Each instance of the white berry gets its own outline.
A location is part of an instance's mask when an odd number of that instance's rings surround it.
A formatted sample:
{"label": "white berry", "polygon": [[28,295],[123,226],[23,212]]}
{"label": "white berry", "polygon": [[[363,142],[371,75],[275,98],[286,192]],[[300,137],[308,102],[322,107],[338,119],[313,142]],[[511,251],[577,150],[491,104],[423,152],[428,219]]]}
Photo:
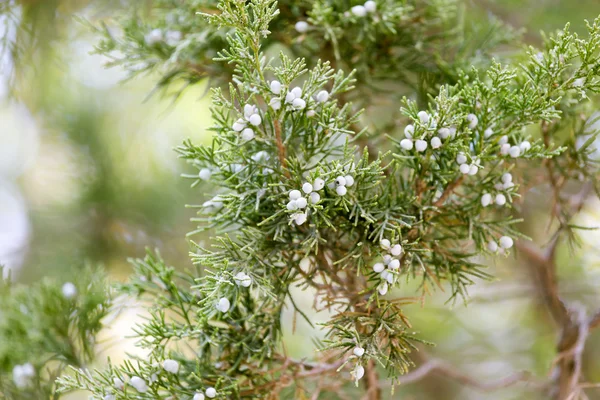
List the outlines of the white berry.
{"label": "white berry", "polygon": [[323,179],[319,178],[317,178],[313,183],[313,190],[317,191],[323,189],[325,185],[325,181]]}
{"label": "white berry", "polygon": [[386,239],[382,239],[380,242],[381,247],[386,250],[390,248],[391,244],[390,240]]}
{"label": "white berry", "polygon": [[468,175],[476,175],[478,173],[479,167],[477,165],[473,164],[472,163],[469,167]]}
{"label": "white berry", "polygon": [[491,137],[494,133],[492,129],[491,128],[487,128],[484,132],[484,137],[487,138]]}
{"label": "white berry", "polygon": [[485,193],[481,198],[481,205],[484,207],[486,207],[490,205],[492,201],[492,195],[488,193]]}
{"label": "white berry", "polygon": [[495,203],[500,206],[504,205],[506,202],[506,196],[503,194],[497,194],[495,198]]}
{"label": "white berry", "polygon": [[325,90],[321,90],[321,91],[317,93],[316,98],[317,101],[321,103],[326,102],[329,98],[329,93]]}
{"label": "white berry", "polygon": [[206,389],[205,393],[207,398],[212,398],[216,397],[216,389],[212,387],[210,387]]}
{"label": "white berry", "polygon": [[451,132],[450,133],[450,129],[443,127],[445,128],[441,128],[438,130],[438,134],[441,139],[445,139],[449,137]]}
{"label": "white berry", "polygon": [[304,183],[302,187],[302,191],[307,194],[313,192],[313,185],[307,182],[305,183]]}
{"label": "white berry", "polygon": [[508,249],[512,247],[514,243],[513,239],[507,236],[502,236],[499,240],[500,247],[501,247],[504,249]]}
{"label": "white berry", "polygon": [[193,398],[193,400],[205,400],[205,397],[203,393],[196,393]]}
{"label": "white berry", "polygon": [[293,190],[289,192],[289,196],[290,200],[296,200],[303,196],[299,190]]}
{"label": "white berry", "polygon": [[415,130],[414,125],[410,124],[411,125],[407,125],[404,130],[405,137],[408,139],[412,139]]}
{"label": "white berry", "polygon": [[313,204],[317,204],[320,200],[320,194],[316,192],[313,192],[309,194],[310,202]]}
{"label": "white berry", "polygon": [[246,121],[242,120],[243,119],[239,119],[233,124],[232,128],[234,131],[239,132],[243,130],[246,126]]}
{"label": "white berry", "polygon": [[384,264],[380,263],[377,263],[373,265],[373,271],[377,273],[381,273],[385,268]]}
{"label": "white berry", "polygon": [[422,124],[426,124],[429,122],[430,118],[429,114],[428,113],[424,111],[420,111],[417,115],[417,116]]}
{"label": "white berry", "polygon": [[272,93],[276,94],[280,94],[281,90],[281,83],[279,82],[280,81],[274,80],[270,82],[270,89]]}
{"label": "white berry", "polygon": [[287,203],[286,208],[291,211],[299,209],[298,208],[298,206],[296,200],[291,200]]}
{"label": "white berry", "polygon": [[296,31],[300,33],[304,33],[309,29],[309,25],[307,22],[303,21],[298,21],[297,23],[296,21],[295,27]]}
{"label": "white berry", "polygon": [[299,209],[304,209],[307,205],[307,200],[305,197],[301,197],[296,200],[295,199],[296,204]]}
{"label": "white berry", "polygon": [[353,350],[354,355],[358,356],[356,357],[361,357],[365,352],[364,348],[356,346]]}
{"label": "white berry", "polygon": [[433,149],[437,149],[437,148],[441,147],[442,143],[440,138],[436,136],[431,139],[431,146]]}
{"label": "white berry", "polygon": [[367,12],[371,13],[376,11],[377,6],[376,2],[372,0],[369,0],[364,3],[364,6]]}
{"label": "white berry", "polygon": [[293,216],[294,221],[297,225],[301,225],[305,223],[307,220],[307,214],[305,213],[298,213]]}
{"label": "white berry", "polygon": [[505,143],[501,145],[500,151],[501,155],[508,155],[511,148],[510,144],[506,143]]}
{"label": "white berry", "polygon": [[388,292],[388,284],[387,282],[383,282],[378,286],[378,290],[379,294],[383,296],[384,295]]}
{"label": "white berry", "polygon": [[520,150],[519,146],[511,146],[509,150],[509,154],[512,158],[516,158],[520,156],[521,152],[521,148]]}
{"label": "white berry", "polygon": [[353,186],[354,182],[354,178],[350,175],[346,175],[344,178],[346,182],[345,186],[349,187]]}
{"label": "white berry", "polygon": [[531,145],[529,141],[523,141],[519,146],[521,151],[524,152],[528,151],[531,147]]}
{"label": "white berry", "polygon": [[417,140],[415,144],[415,149],[419,152],[423,152],[427,149],[428,145],[428,143],[424,140]]}
{"label": "white berry", "polygon": [[281,107],[281,100],[278,98],[272,98],[269,103],[269,106],[274,110],[279,110]]}
{"label": "white berry", "polygon": [[469,165],[465,163],[466,164],[461,164],[459,170],[460,168],[460,172],[464,174],[468,174],[470,170],[470,166]]}
{"label": "white berry", "polygon": [[262,120],[260,115],[256,113],[257,114],[252,114],[248,119],[249,123],[254,126],[257,126],[261,124]]}
{"label": "white berry", "polygon": [[252,278],[244,272],[240,272],[235,275],[234,280],[237,286],[247,287],[251,286],[252,282]]}
{"label": "white berry", "polygon": [[468,116],[467,114],[467,120],[469,123],[469,125],[468,125],[470,129],[474,129],[477,125],[478,124],[478,120],[477,116],[473,114],[469,114]]}
{"label": "white berry", "polygon": [[335,183],[336,186],[345,186],[347,182],[346,181],[345,177],[341,176],[340,176],[336,178]]}
{"label": "white berry", "polygon": [[388,267],[393,270],[397,270],[400,266],[400,261],[398,259],[394,259],[392,260],[391,260],[389,265]]}
{"label": "white berry", "polygon": [[217,310],[222,312],[225,313],[230,309],[230,302],[227,298],[223,297],[218,302],[216,306]]}
{"label": "white berry", "polygon": [[508,137],[505,135],[501,137],[498,143],[500,145],[502,145],[508,143]]}
{"label": "white berry", "polygon": [[459,153],[456,158],[456,162],[460,165],[465,164],[467,162],[467,158],[465,154],[463,153]]}
{"label": "white berry", "polygon": [[245,128],[242,132],[242,134],[241,135],[243,140],[248,141],[252,140],[255,136],[254,131],[250,128]]}
{"label": "white berry", "polygon": [[400,145],[403,149],[408,150],[412,150],[413,146],[413,144],[412,140],[408,139],[403,139],[400,143]]}
{"label": "white berry", "polygon": [[175,360],[168,359],[163,362],[163,369],[168,372],[175,374],[177,374],[179,370],[179,363]]}
{"label": "white berry", "polygon": [[338,186],[336,189],[336,193],[340,196],[344,196],[347,192],[347,188],[344,186]]}
{"label": "white berry", "polygon": [[199,178],[205,181],[209,180],[211,178],[212,174],[211,170],[207,168],[204,168],[199,171]]}
{"label": "white berry", "polygon": [[147,392],[148,388],[147,383],[142,378],[135,376],[131,378],[130,383],[138,392],[143,393]]}
{"label": "white berry", "polygon": [[363,17],[366,15],[367,11],[364,6],[360,5],[358,5],[351,8],[351,12],[356,16],[359,17]]}
{"label": "white berry", "polygon": [[75,297],[77,294],[77,290],[76,286],[72,283],[70,282],[66,282],[62,287],[62,292],[63,296],[67,299],[71,299]]}
{"label": "white berry", "polygon": [[305,108],[306,106],[306,101],[301,98],[295,98],[292,102],[292,106],[297,110],[301,110]]}
{"label": "white berry", "polygon": [[490,240],[487,245],[487,249],[491,252],[495,253],[498,249],[498,245],[495,241],[491,240]]}
{"label": "white berry", "polygon": [[402,250],[402,248],[400,244],[396,244],[391,248],[390,253],[394,256],[398,256],[401,254]]}
{"label": "white berry", "polygon": [[501,178],[501,179],[503,183],[512,182],[513,178],[511,173],[504,173]]}

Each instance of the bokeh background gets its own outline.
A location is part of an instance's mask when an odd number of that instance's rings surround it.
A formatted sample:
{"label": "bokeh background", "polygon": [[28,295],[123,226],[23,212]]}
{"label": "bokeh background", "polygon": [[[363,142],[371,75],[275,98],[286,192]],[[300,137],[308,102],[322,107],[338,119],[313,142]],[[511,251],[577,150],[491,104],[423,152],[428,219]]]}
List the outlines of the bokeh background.
{"label": "bokeh background", "polygon": [[[16,56],[6,51],[0,57],[0,264],[5,264],[19,282],[28,283],[49,275],[65,282],[87,264],[102,264],[114,280],[125,280],[130,272],[126,258],[143,256],[145,247],[158,248],[169,263],[182,268],[190,266],[187,233],[193,230],[193,210],[184,206],[204,200],[202,187],[193,188],[179,176],[187,170],[172,149],[188,137],[197,142],[209,142],[210,117],[206,81],[190,87],[177,100],[151,93],[158,77],[149,75],[124,82],[125,73],[117,68],[105,69],[106,58],[89,54],[98,39],[78,17],[97,23],[120,10],[125,2],[81,0],[22,1],[27,11],[18,15],[18,23],[30,33],[22,36],[6,18],[0,20],[0,39],[5,43],[17,43],[26,50]],[[455,363],[456,368],[481,380],[495,379],[516,370],[530,370],[541,380],[549,370],[555,354],[556,332],[542,305],[535,301],[532,282],[515,257],[489,264],[498,280],[473,286],[468,309],[462,303],[446,304],[444,292],[434,296],[424,307],[410,306],[407,313],[422,336],[438,345],[426,349],[427,354]],[[472,17],[479,18],[488,10],[514,26],[526,28],[525,40],[534,45],[540,43],[540,30],[552,31],[571,21],[574,31],[585,32],[584,19],[592,19],[600,13],[599,0],[477,0]],[[597,250],[600,233],[587,230],[581,238],[582,248],[572,252],[564,245],[560,253],[561,292],[566,298],[588,304],[597,303],[600,279]],[[432,376],[419,383],[397,389],[392,398],[415,399],[533,399],[539,397],[524,384],[494,393],[481,393],[441,377]],[[298,319],[296,332],[287,332],[287,347],[291,354],[305,356],[314,350],[313,337],[320,335]],[[591,336],[585,356],[586,376],[592,383],[600,380],[600,335]],[[544,204],[534,202],[522,205],[532,217],[526,221],[525,232],[542,237],[547,226]],[[580,225],[600,226],[600,202],[590,201],[578,217]],[[115,323],[109,335],[122,338],[130,333],[132,315],[142,311],[135,309]],[[131,350],[131,341],[122,339],[106,353],[118,360],[124,349]],[[295,298],[310,308],[312,294],[297,292]],[[326,320],[326,315],[314,315],[315,320]],[[286,317],[292,326],[293,314]]]}

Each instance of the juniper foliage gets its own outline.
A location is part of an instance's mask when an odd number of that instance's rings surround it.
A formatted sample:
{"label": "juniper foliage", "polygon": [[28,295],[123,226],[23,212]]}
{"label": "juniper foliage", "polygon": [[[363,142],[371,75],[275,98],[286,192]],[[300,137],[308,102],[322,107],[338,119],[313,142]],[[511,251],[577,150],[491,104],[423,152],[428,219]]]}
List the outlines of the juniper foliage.
{"label": "juniper foliage", "polygon": [[[544,48],[512,53],[510,57],[492,59],[498,46],[514,42],[518,33],[495,20],[484,36],[481,27],[459,24],[462,12],[456,1],[404,2],[385,1],[353,6],[344,1],[287,2],[225,0],[214,2],[158,0],[148,20],[136,13],[120,18],[121,34],[105,25],[97,52],[115,57],[112,64],[123,66],[133,74],[158,69],[163,75],[157,87],[168,89],[181,82],[187,86],[209,77],[212,84],[213,141],[207,147],[187,141],[176,150],[189,165],[189,183],[211,192],[207,200],[191,207],[198,209],[197,228],[189,236],[208,231],[216,236],[207,247],[194,242],[191,258],[196,268],[182,273],[150,251],[144,259],[132,261],[136,274],[120,291],[150,301],[150,317],[136,328],[137,343],[149,353],[92,373],[76,362],[72,373],[59,378],[60,391],[86,390],[96,399],[216,398],[268,398],[304,396],[311,392],[330,396],[360,385],[371,399],[379,398],[381,372],[394,383],[412,368],[411,353],[428,338],[418,336],[402,309],[436,289],[447,290],[449,302],[466,297],[469,284],[488,278],[482,256],[507,256],[516,241],[526,239],[517,227],[521,219],[516,201],[543,176],[558,192],[568,183],[598,189],[595,149],[596,132],[590,119],[594,96],[598,93],[600,18],[588,24],[588,36],[582,39],[567,28],[545,38]],[[294,302],[292,287],[304,288],[315,296],[315,308],[332,312],[318,354],[300,361],[289,357],[282,345],[281,313],[288,306],[310,323],[310,316]],[[571,216],[576,212],[565,198],[556,194],[560,229],[572,233]],[[378,119],[387,102],[400,111]],[[416,287],[416,297],[406,297],[407,290]]]}

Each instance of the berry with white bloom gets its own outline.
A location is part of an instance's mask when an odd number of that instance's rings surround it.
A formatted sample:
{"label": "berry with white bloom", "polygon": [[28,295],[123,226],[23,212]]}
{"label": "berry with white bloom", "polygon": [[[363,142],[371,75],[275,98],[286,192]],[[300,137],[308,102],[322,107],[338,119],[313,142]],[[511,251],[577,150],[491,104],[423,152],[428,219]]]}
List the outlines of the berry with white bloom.
{"label": "berry with white bloom", "polygon": [[437,149],[437,148],[441,147],[442,143],[440,138],[436,136],[437,137],[433,137],[430,142],[433,149]]}
{"label": "berry with white bloom", "polygon": [[345,186],[347,182],[346,181],[345,177],[341,176],[338,176],[335,180],[335,185],[338,186]]}
{"label": "berry with white bloom", "polygon": [[417,115],[417,116],[422,124],[426,124],[429,122],[430,118],[429,114],[425,111],[420,111]]}
{"label": "berry with white bloom", "polygon": [[362,357],[364,354],[365,353],[365,349],[357,346],[353,350],[354,355],[356,355],[358,357]]}
{"label": "berry with white bloom", "polygon": [[316,192],[313,192],[309,194],[310,202],[313,204],[317,204],[320,200],[320,194]]}
{"label": "berry with white bloom", "polygon": [[304,183],[302,187],[302,191],[307,194],[313,192],[313,185],[307,182],[305,183]]}
{"label": "berry with white bloom", "polygon": [[12,372],[13,376],[13,380],[18,389],[23,389],[30,386],[33,382],[32,381],[36,374],[35,369],[31,363],[27,363],[22,365],[17,365],[14,367]]}
{"label": "berry with white bloom", "polygon": [[237,132],[241,132],[246,126],[246,121],[242,119],[239,119],[233,124],[232,129]]}
{"label": "berry with white bloom", "polygon": [[513,182],[507,182],[502,185],[502,189],[509,189],[515,186]]}
{"label": "berry with white bloom", "polygon": [[347,188],[344,186],[338,186],[336,189],[336,193],[340,196],[344,196],[347,192]]}
{"label": "berry with white bloom", "polygon": [[438,130],[438,134],[441,139],[445,139],[449,137],[451,133],[450,129],[443,127]]}
{"label": "berry with white bloom", "polygon": [[572,85],[574,87],[582,87],[585,83],[585,78],[579,78],[575,80],[574,81]]}
{"label": "berry with white bloom", "polygon": [[512,182],[513,179],[512,174],[507,172],[502,175],[501,179],[503,183]]}
{"label": "berry with white bloom", "polygon": [[476,115],[474,114],[470,114],[468,115],[467,116],[467,120],[469,124],[470,125],[468,125],[470,129],[474,129],[477,125],[478,123],[478,119]]}
{"label": "berry with white bloom", "polygon": [[193,398],[193,400],[205,400],[205,397],[203,393],[196,393]]}
{"label": "berry with white bloom", "polygon": [[306,106],[306,101],[301,98],[295,98],[292,102],[292,104],[293,108],[297,110],[301,110],[305,108]]}
{"label": "berry with white bloom", "polygon": [[210,179],[212,175],[212,171],[211,170],[207,168],[204,168],[199,171],[199,178],[205,181],[209,180]]}
{"label": "berry with white bloom", "polygon": [[315,111],[311,109],[312,110],[309,110],[306,112],[306,116],[308,117],[312,117],[317,114],[316,113]]}
{"label": "berry with white bloom", "polygon": [[412,140],[408,139],[403,139],[400,143],[400,145],[403,149],[408,150],[412,150],[413,146],[413,144]]}
{"label": "berry with white bloom", "polygon": [[168,45],[174,47],[181,41],[182,37],[182,33],[179,31],[167,31],[166,33],[165,40]]}
{"label": "berry with white bloom", "polygon": [[363,366],[358,364],[352,373],[352,374],[355,380],[356,381],[360,380],[364,375],[365,374],[365,370]]}
{"label": "berry with white bloom", "polygon": [[505,143],[501,145],[500,151],[501,155],[508,155],[511,148],[510,144],[506,143]]}
{"label": "berry with white bloom", "polygon": [[251,286],[252,282],[252,278],[250,276],[243,272],[239,272],[235,275],[234,280],[237,286],[246,287],[247,287]]}
{"label": "berry with white bloom", "polygon": [[303,21],[298,21],[297,23],[296,21],[295,27],[296,31],[300,33],[304,33],[309,30],[309,25],[307,22]]}
{"label": "berry with white bloom", "polygon": [[488,193],[485,193],[481,198],[481,205],[484,207],[486,207],[490,205],[492,201],[492,195]]}
{"label": "berry with white bloom", "polygon": [[221,312],[225,313],[229,310],[231,305],[229,300],[227,298],[223,297],[221,298],[220,298],[216,306],[216,309]]}
{"label": "berry with white bloom", "polygon": [[144,39],[147,45],[151,46],[163,40],[163,34],[161,30],[159,29],[154,29],[145,35]]}
{"label": "berry with white bloom", "polygon": [[490,240],[487,245],[487,249],[491,252],[495,253],[498,249],[498,245],[494,240]]}
{"label": "berry with white bloom", "polygon": [[469,171],[468,174],[471,175],[476,175],[478,173],[479,167],[476,165],[475,164],[471,164],[469,167]]}
{"label": "berry with white bloom", "polygon": [[402,250],[402,248],[400,244],[396,244],[390,249],[390,253],[394,256],[398,256],[401,254]]}
{"label": "berry with white bloom", "polygon": [[367,11],[364,6],[360,5],[358,5],[351,8],[352,15],[353,14],[358,17],[363,17],[366,15]]}
{"label": "berry with white bloom", "polygon": [[131,378],[130,383],[138,392],[143,393],[147,392],[148,388],[146,381],[139,377],[135,376]]}
{"label": "berry with white bloom", "polygon": [[500,247],[501,247],[504,249],[509,249],[513,246],[514,242],[513,239],[507,236],[502,236],[499,240]]}
{"label": "berry with white bloom", "polygon": [[121,390],[124,388],[124,382],[119,378],[113,378],[113,384],[116,389]]}
{"label": "berry with white bloom", "polygon": [[274,110],[279,110],[281,107],[281,100],[278,98],[272,98],[269,103],[269,106]]}
{"label": "berry with white bloom", "polygon": [[364,8],[365,8],[367,12],[372,13],[376,11],[377,6],[376,2],[372,0],[369,0],[364,3]]}
{"label": "berry with white bloom", "polygon": [[313,190],[317,191],[323,189],[325,185],[325,181],[323,179],[319,178],[317,178],[313,183]]}
{"label": "berry with white bloom", "polygon": [[386,255],[383,256],[383,262],[385,265],[389,265],[389,263],[390,263],[392,259],[391,255],[386,254]]}
{"label": "berry with white bloom", "polygon": [[255,136],[255,135],[254,131],[250,128],[246,128],[243,130],[241,135],[243,140],[248,141],[252,140]]}
{"label": "berry with white bloom", "polygon": [[71,299],[75,297],[77,294],[77,290],[76,286],[72,283],[70,282],[66,282],[62,287],[62,292],[63,296],[67,299]]}
{"label": "berry with white bloom", "polygon": [[508,137],[505,135],[501,137],[498,143],[499,145],[503,145],[508,143]]}
{"label": "berry with white bloom", "polygon": [[296,97],[294,98],[298,98],[302,96],[302,89],[300,87],[296,86],[291,91],[291,93]]}
{"label": "berry with white bloom", "polygon": [[390,269],[395,270],[399,269],[400,265],[400,261],[398,259],[394,259],[392,260],[391,260],[388,266]]}
{"label": "berry with white bloom", "polygon": [[307,205],[307,200],[305,197],[301,197],[296,200],[295,199],[296,204],[299,209],[304,209]]}
{"label": "berry with white bloom", "polygon": [[269,155],[266,151],[262,150],[252,155],[251,159],[257,163],[266,161],[269,159]]}
{"label": "berry with white bloom", "polygon": [[377,263],[373,265],[373,271],[377,273],[380,273],[384,271],[385,267],[386,266],[382,263]]}
{"label": "berry with white bloom", "polygon": [[270,89],[273,94],[280,94],[281,90],[281,84],[279,81],[275,80],[274,80],[270,82]]}
{"label": "berry with white bloom", "polygon": [[467,158],[465,154],[461,152],[461,153],[458,154],[456,158],[456,162],[460,165],[465,164],[467,162]]}
{"label": "berry with white bloom", "polygon": [[253,114],[249,117],[248,118],[249,123],[254,126],[257,126],[261,124],[262,120],[261,116],[257,113],[256,113],[254,114]]}
{"label": "berry with white bloom", "polygon": [[286,94],[285,101],[286,103],[290,103],[297,97],[290,91]]}
{"label": "berry with white bloom", "polygon": [[297,210],[298,208],[298,206],[296,200],[292,200],[287,203],[286,208],[291,211]]}
{"label": "berry with white bloom", "polygon": [[384,281],[379,284],[377,289],[380,295],[385,295],[388,291],[388,283]]}
{"label": "berry with white bloom", "polygon": [[415,131],[414,125],[410,124],[411,125],[407,125],[404,130],[405,137],[408,139],[412,139]]}
{"label": "berry with white bloom", "polygon": [[512,158],[516,158],[520,156],[521,152],[521,150],[519,146],[514,146],[510,147],[508,152],[509,154]]}
{"label": "berry with white bloom", "polygon": [[381,247],[386,250],[390,249],[391,245],[391,244],[390,240],[386,239],[382,239],[380,242]]}
{"label": "berry with white bloom", "polygon": [[393,284],[394,280],[394,274],[388,271],[390,270],[386,270],[382,272],[381,277],[389,282],[389,284]]}
{"label": "berry with white bloom", "polygon": [[506,196],[503,194],[497,194],[495,198],[495,203],[500,206],[502,206],[506,204]]}
{"label": "berry with white bloom", "polygon": [[316,96],[316,100],[321,103],[326,102],[329,98],[329,94],[326,90],[322,90],[318,92]]}
{"label": "berry with white bloom", "polygon": [[353,186],[354,182],[354,178],[351,175],[348,175],[344,176],[344,178],[346,181],[345,187],[349,187]]}
{"label": "berry with white bloom", "polygon": [[173,374],[177,374],[179,370],[179,364],[176,360],[168,359],[163,362],[163,368],[164,370]]}
{"label": "berry with white bloom", "polygon": [[305,213],[296,213],[298,214],[294,214],[293,217],[294,222],[298,225],[300,225],[304,224],[307,220],[307,214]]}
{"label": "berry with white bloom", "polygon": [[484,132],[484,137],[487,138],[491,137],[494,133],[492,129],[491,128],[487,128]]}
{"label": "berry with white bloom", "polygon": [[210,387],[206,389],[205,393],[207,398],[212,398],[216,397],[216,389],[212,387]]}
{"label": "berry with white bloom", "polygon": [[417,140],[415,144],[415,149],[419,152],[423,152],[427,149],[428,143],[424,140]]}
{"label": "berry with white bloom", "polygon": [[528,151],[531,147],[531,145],[529,141],[522,141],[524,142],[520,143],[519,147],[522,152],[524,152]]}
{"label": "berry with white bloom", "polygon": [[299,190],[293,190],[289,192],[289,196],[290,200],[296,200],[303,196]]}
{"label": "berry with white bloom", "polygon": [[112,395],[108,394],[110,395],[105,395],[103,399],[104,400],[114,400],[117,398],[113,395]]}
{"label": "berry with white bloom", "polygon": [[470,170],[470,165],[466,164],[461,164],[459,168],[461,173],[466,174],[468,174]]}

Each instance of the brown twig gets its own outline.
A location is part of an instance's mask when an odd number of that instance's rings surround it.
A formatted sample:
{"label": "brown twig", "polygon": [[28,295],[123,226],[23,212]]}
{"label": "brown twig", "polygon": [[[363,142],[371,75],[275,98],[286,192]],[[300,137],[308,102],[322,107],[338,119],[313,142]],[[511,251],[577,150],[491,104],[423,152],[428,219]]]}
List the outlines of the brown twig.
{"label": "brown twig", "polygon": [[281,131],[281,126],[279,120],[275,119],[274,124],[275,136],[279,160],[280,164],[285,176],[289,179],[290,177],[289,171],[287,169],[286,150],[282,140]]}
{"label": "brown twig", "polygon": [[468,375],[457,370],[455,366],[440,360],[428,360],[422,365],[399,379],[399,384],[410,384],[421,380],[427,376],[433,373],[452,379],[464,385],[469,386],[484,392],[490,392],[511,386],[519,382],[526,382],[531,384],[531,374],[524,371],[514,373],[494,381],[482,382]]}
{"label": "brown twig", "polygon": [[433,205],[436,207],[441,207],[447,199],[457,187],[461,184],[464,179],[464,175],[462,175],[447,186],[444,191],[440,197]]}

